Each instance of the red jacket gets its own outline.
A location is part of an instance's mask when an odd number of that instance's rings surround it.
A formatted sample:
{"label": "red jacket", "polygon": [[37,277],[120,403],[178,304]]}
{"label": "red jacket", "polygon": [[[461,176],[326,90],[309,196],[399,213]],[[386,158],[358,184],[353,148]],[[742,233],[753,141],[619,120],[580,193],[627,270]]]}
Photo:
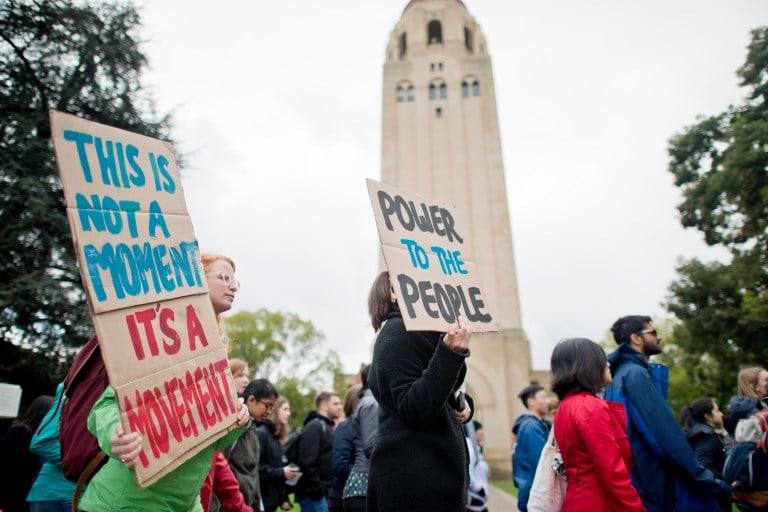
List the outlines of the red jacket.
{"label": "red jacket", "polygon": [[222,507],[228,511],[237,512],[254,512],[250,506],[246,505],[237,480],[221,450],[216,450],[212,462],[211,467],[200,491],[200,497],[204,512],[209,512],[213,492],[219,498]]}
{"label": "red jacket", "polygon": [[626,417],[622,404],[605,401],[588,392],[582,392],[566,396],[559,405],[554,424],[555,436],[566,469],[567,483],[563,512],[646,511],[631,481],[629,471],[634,463],[630,445],[625,431]]}

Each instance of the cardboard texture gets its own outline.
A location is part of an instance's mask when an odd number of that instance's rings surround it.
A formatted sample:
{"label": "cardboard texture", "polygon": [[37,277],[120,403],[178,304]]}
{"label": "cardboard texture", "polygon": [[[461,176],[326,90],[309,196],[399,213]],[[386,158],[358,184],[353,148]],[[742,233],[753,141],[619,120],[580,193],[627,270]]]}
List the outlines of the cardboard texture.
{"label": "cardboard texture", "polygon": [[367,184],[382,247],[382,251],[406,329],[446,332],[450,324],[455,323],[457,315],[462,317],[475,332],[498,331],[492,310],[492,305],[488,304],[479,273],[472,257],[468,226],[460,212],[448,205],[413,193],[401,191],[387,184],[368,179]]}
{"label": "cardboard texture", "polygon": [[127,432],[140,431],[144,442],[135,474],[139,485],[146,488],[233,428],[237,420],[237,396],[208,292],[197,241],[186,205],[173,147],[167,142],[95,123],[65,113],[50,111],[51,123],[58,168],[63,184],[69,222],[92,317],[111,384],[116,390],[122,425]]}

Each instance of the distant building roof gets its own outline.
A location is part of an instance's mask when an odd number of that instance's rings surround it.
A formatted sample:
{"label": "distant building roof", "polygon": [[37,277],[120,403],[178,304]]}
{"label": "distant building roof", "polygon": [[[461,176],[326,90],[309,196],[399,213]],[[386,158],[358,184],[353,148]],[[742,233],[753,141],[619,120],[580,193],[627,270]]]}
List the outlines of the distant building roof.
{"label": "distant building roof", "polygon": [[[403,13],[409,9],[412,5],[419,2],[424,0],[410,0],[406,6],[403,11]],[[466,8],[461,0],[454,0],[455,2],[461,5]]]}

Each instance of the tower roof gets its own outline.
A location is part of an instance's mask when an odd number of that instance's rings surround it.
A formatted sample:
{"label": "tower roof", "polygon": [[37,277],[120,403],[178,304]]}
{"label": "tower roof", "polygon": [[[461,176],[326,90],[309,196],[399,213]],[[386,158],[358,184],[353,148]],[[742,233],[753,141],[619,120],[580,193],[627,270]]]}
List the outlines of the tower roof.
{"label": "tower roof", "polygon": [[[424,0],[410,0],[406,6],[403,11],[404,14],[412,5],[422,1]],[[450,2],[451,1],[459,4],[466,9],[466,7],[461,0],[445,0]]]}

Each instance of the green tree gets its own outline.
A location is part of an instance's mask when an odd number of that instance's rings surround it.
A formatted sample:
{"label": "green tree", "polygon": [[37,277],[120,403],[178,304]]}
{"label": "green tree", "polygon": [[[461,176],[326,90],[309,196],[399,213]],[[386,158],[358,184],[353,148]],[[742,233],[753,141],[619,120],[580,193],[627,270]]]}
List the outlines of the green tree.
{"label": "green tree", "polygon": [[154,137],[169,139],[170,118],[156,119],[152,100],[141,84],[141,73],[148,62],[139,45],[140,18],[134,6],[128,2],[88,3],[71,0],[7,0],[0,4],[0,184],[0,335],[3,341],[16,343],[48,357],[66,358],[65,347],[80,346],[92,330],[66,217],[61,184],[56,170],[50,134],[49,109],[69,112],[92,120]]}
{"label": "green tree", "polygon": [[736,373],[741,366],[765,365],[768,357],[768,191],[768,26],[753,30],[745,64],[736,72],[747,93],[743,104],[731,106],[722,114],[701,119],[670,140],[669,149],[670,160],[669,169],[675,176],[675,184],[682,189],[683,201],[678,207],[683,226],[700,229],[707,244],[726,248],[731,256],[728,262],[702,262],[696,259],[681,262],[677,269],[680,278],[671,284],[666,308],[682,321],[675,330],[675,339],[681,350],[689,385],[699,386],[700,396],[711,395],[723,401],[736,389]]}
{"label": "green tree", "polygon": [[335,377],[342,370],[339,358],[336,352],[327,348],[325,336],[310,322],[293,313],[274,312],[263,308],[253,312],[240,312],[226,318],[226,330],[231,356],[241,358],[248,363],[251,377],[266,378],[275,384],[281,395],[286,396],[291,404],[293,412],[291,423],[295,426],[300,425],[306,412],[314,407],[314,398],[317,392],[334,388]]}

